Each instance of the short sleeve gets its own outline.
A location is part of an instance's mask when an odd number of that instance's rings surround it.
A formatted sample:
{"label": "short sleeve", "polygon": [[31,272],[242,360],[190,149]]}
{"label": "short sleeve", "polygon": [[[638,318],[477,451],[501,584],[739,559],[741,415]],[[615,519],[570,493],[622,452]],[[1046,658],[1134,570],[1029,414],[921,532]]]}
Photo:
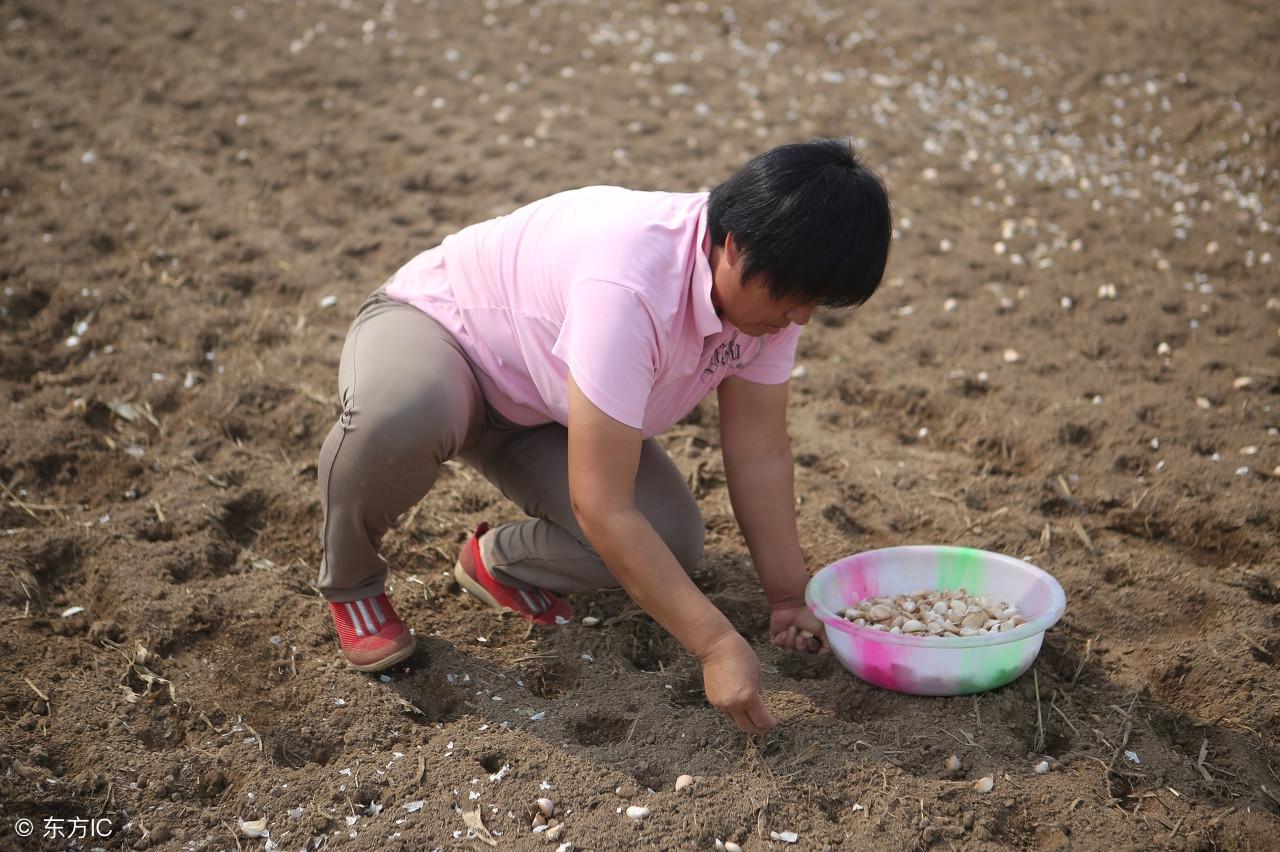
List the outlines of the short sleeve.
{"label": "short sleeve", "polygon": [[759,384],[779,384],[787,381],[794,367],[795,355],[802,325],[792,324],[778,334],[767,337],[764,348],[757,357],[735,374],[739,378]]}
{"label": "short sleeve", "polygon": [[566,364],[574,380],[587,398],[610,417],[632,428],[641,429],[647,405],[658,371],[660,347],[657,327],[644,300],[633,290],[613,282],[583,279],[570,287],[564,319],[551,353]]}

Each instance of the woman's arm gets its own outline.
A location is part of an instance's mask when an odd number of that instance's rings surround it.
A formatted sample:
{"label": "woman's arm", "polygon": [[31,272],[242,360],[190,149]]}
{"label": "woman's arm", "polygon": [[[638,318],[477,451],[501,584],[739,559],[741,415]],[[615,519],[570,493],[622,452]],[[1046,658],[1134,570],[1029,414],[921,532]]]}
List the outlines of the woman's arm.
{"label": "woman's arm", "polygon": [[718,391],[721,443],[731,504],[774,615],[771,625],[774,643],[799,650],[816,650],[804,634],[821,635],[821,624],[805,607],[804,595],[809,576],[798,539],[795,515],[794,464],[786,421],[788,383],[765,385],[733,377],[720,384]]}
{"label": "woman's arm", "polygon": [[589,541],[630,596],[702,663],[707,700],[731,717],[742,729],[757,734],[777,725],[760,697],[761,670],[753,651],[722,614],[696,587],[654,528],[635,505],[634,495],[642,438],[639,431],[612,419],[587,399],[571,376],[569,380],[569,490],[575,516]]}

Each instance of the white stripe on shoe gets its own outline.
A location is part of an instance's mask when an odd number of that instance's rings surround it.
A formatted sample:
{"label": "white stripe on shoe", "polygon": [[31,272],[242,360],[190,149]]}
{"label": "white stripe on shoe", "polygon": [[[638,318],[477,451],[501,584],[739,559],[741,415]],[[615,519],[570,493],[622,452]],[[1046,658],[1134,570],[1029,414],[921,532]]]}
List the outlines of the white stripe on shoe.
{"label": "white stripe on shoe", "polygon": [[370,635],[377,633],[379,629],[365,605],[365,601],[361,600],[355,602],[356,607],[363,617],[365,621],[366,628]]}
{"label": "white stripe on shoe", "polygon": [[354,627],[355,632],[357,637],[362,637],[367,634],[352,603],[348,602],[344,604],[349,618]]}
{"label": "white stripe on shoe", "polygon": [[376,617],[379,628],[380,629],[388,620],[378,605],[376,597],[368,598],[368,601]]}
{"label": "white stripe on shoe", "polygon": [[545,609],[541,605],[539,601],[530,596],[530,594],[521,589],[516,589],[530,611],[535,614],[541,613]]}

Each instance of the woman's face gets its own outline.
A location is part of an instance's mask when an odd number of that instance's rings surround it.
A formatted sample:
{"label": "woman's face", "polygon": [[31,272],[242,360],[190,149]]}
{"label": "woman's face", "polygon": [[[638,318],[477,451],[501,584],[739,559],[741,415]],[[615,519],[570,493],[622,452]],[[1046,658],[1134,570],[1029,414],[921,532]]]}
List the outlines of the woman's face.
{"label": "woman's face", "polygon": [[735,242],[733,235],[728,234],[724,246],[713,246],[711,260],[713,276],[712,301],[719,316],[746,334],[755,337],[776,333],[791,324],[806,325],[817,303],[793,299],[777,299],[770,294],[762,275],[744,282],[741,276],[742,255]]}

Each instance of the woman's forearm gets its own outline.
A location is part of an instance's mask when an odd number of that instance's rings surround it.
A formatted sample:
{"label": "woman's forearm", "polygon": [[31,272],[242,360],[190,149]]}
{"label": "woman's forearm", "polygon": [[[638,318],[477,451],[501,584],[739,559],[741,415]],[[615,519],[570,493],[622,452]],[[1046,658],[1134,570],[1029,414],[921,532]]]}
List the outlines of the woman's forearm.
{"label": "woman's forearm", "polygon": [[727,619],[694,584],[660,536],[638,509],[627,508],[614,510],[579,510],[578,520],[586,536],[611,571],[635,602],[676,638],[689,652],[700,659],[709,648],[734,629]]}
{"label": "woman's forearm", "polygon": [[803,603],[804,589],[809,577],[799,543],[795,519],[794,468],[790,447],[786,446],[763,456],[740,458],[729,455],[725,457],[726,476],[731,503],[767,597],[773,605]]}

